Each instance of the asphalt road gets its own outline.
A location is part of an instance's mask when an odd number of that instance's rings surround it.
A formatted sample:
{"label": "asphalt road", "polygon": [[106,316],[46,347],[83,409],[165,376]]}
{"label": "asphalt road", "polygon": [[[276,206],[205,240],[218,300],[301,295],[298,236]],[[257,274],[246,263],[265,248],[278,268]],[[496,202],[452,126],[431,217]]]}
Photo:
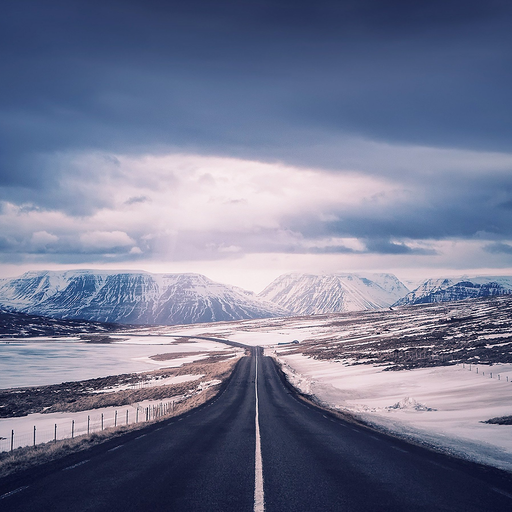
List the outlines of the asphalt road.
{"label": "asphalt road", "polygon": [[252,511],[255,505],[255,447],[261,445],[264,509],[269,512],[300,511],[493,511],[512,510],[512,480],[501,472],[437,454],[339,419],[299,399],[285,384],[272,360],[259,353],[257,382],[260,443],[256,444],[256,356],[241,359],[225,391],[215,401],[178,418],[172,419],[47,466],[42,470],[32,470],[16,477],[0,480],[0,510],[12,512],[65,511]]}

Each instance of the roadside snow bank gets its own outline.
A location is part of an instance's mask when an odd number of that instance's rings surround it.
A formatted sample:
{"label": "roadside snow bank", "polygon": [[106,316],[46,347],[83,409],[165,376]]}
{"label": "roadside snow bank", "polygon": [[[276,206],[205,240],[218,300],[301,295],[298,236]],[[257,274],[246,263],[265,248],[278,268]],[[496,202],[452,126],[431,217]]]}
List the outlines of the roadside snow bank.
{"label": "roadside snow bank", "polygon": [[348,365],[341,362],[315,360],[299,354],[276,356],[274,350],[267,348],[267,355],[272,355],[280,362],[291,383],[306,394],[313,395],[326,406],[354,414],[365,422],[407,438],[425,442],[459,456],[507,470],[512,471],[512,425],[497,425],[481,423],[487,419],[512,415],[512,364],[498,364],[489,366],[470,367],[450,366],[398,371],[383,371],[386,367],[369,365]]}

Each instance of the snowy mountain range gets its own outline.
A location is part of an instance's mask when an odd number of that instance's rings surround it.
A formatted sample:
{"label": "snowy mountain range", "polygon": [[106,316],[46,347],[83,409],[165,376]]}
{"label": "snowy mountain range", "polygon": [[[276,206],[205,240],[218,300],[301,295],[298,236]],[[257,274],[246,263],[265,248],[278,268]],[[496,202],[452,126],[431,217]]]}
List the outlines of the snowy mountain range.
{"label": "snowy mountain range", "polygon": [[286,316],[288,312],[278,306],[268,302],[252,293],[238,288],[214,282],[202,275],[196,274],[153,274],[145,272],[118,272],[78,270],[63,272],[42,271],[38,272],[28,272],[17,278],[0,280],[0,306],[30,314],[67,319],[81,319],[98,321],[137,324],[162,324],[167,325]]}
{"label": "snowy mountain range", "polygon": [[470,277],[464,276],[459,278],[450,278],[428,279],[417,288],[398,300],[395,304],[397,306],[462,300],[466,299],[499,295],[507,295],[512,294],[512,276],[484,276]]}
{"label": "snowy mountain range", "polygon": [[298,315],[302,315],[367,310],[388,307],[410,291],[392,274],[358,274],[340,273],[323,275],[311,274],[286,274],[279,277],[260,293],[259,297],[275,303],[284,308]]}
{"label": "snowy mountain range", "polygon": [[356,311],[378,309],[386,307],[460,300],[487,296],[512,294],[512,277],[473,277],[430,279],[411,292],[393,274],[285,274],[277,278],[258,295],[233,286],[217,283],[200,274],[157,274],[131,271],[125,272],[82,270],[67,271],[33,271],[11,279],[0,279],[0,308],[47,317],[130,324],[155,324],[170,325]]}

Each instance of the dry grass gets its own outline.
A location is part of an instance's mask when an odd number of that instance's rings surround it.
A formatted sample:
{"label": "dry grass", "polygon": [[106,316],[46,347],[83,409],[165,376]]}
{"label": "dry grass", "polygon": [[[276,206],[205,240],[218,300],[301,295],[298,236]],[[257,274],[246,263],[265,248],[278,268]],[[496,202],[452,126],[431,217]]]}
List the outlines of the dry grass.
{"label": "dry grass", "polygon": [[[163,368],[149,372],[118,375],[82,381],[64,383],[56,385],[0,390],[0,402],[3,406],[0,410],[0,417],[18,417],[32,413],[47,412],[75,412],[109,406],[122,406],[146,400],[157,400],[177,395],[188,393],[191,384],[186,382],[167,386],[158,386],[158,380],[180,375],[203,375],[202,380],[223,379],[222,375],[234,360],[230,358],[234,352],[223,352],[217,355],[213,354],[202,360],[185,364],[177,368]],[[97,393],[103,390],[117,387],[126,386],[132,388],[121,391]],[[155,383],[157,384],[147,388],[148,382]]]}
{"label": "dry grass", "polygon": [[177,359],[186,357],[195,356],[203,354],[203,352],[197,351],[195,352],[178,352],[159,354],[151,356],[149,358],[156,361],[163,361]]}
{"label": "dry grass", "polygon": [[486,421],[481,422],[483,423],[491,424],[504,425],[512,425],[512,416],[505,416],[501,417],[498,417],[492,418]]}

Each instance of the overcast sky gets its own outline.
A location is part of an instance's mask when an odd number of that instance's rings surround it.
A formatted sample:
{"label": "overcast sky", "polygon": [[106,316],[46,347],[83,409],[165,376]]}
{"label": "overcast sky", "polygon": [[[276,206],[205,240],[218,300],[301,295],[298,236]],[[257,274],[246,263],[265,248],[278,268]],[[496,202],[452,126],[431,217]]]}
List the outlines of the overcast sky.
{"label": "overcast sky", "polygon": [[139,1],[121,0],[3,0],[0,21],[0,276],[15,276],[29,269],[90,268],[134,269],[171,272],[200,272],[214,279],[258,291],[282,272],[390,271],[405,279],[441,275],[512,274],[512,3],[507,0],[344,0],[290,1],[227,0]]}

